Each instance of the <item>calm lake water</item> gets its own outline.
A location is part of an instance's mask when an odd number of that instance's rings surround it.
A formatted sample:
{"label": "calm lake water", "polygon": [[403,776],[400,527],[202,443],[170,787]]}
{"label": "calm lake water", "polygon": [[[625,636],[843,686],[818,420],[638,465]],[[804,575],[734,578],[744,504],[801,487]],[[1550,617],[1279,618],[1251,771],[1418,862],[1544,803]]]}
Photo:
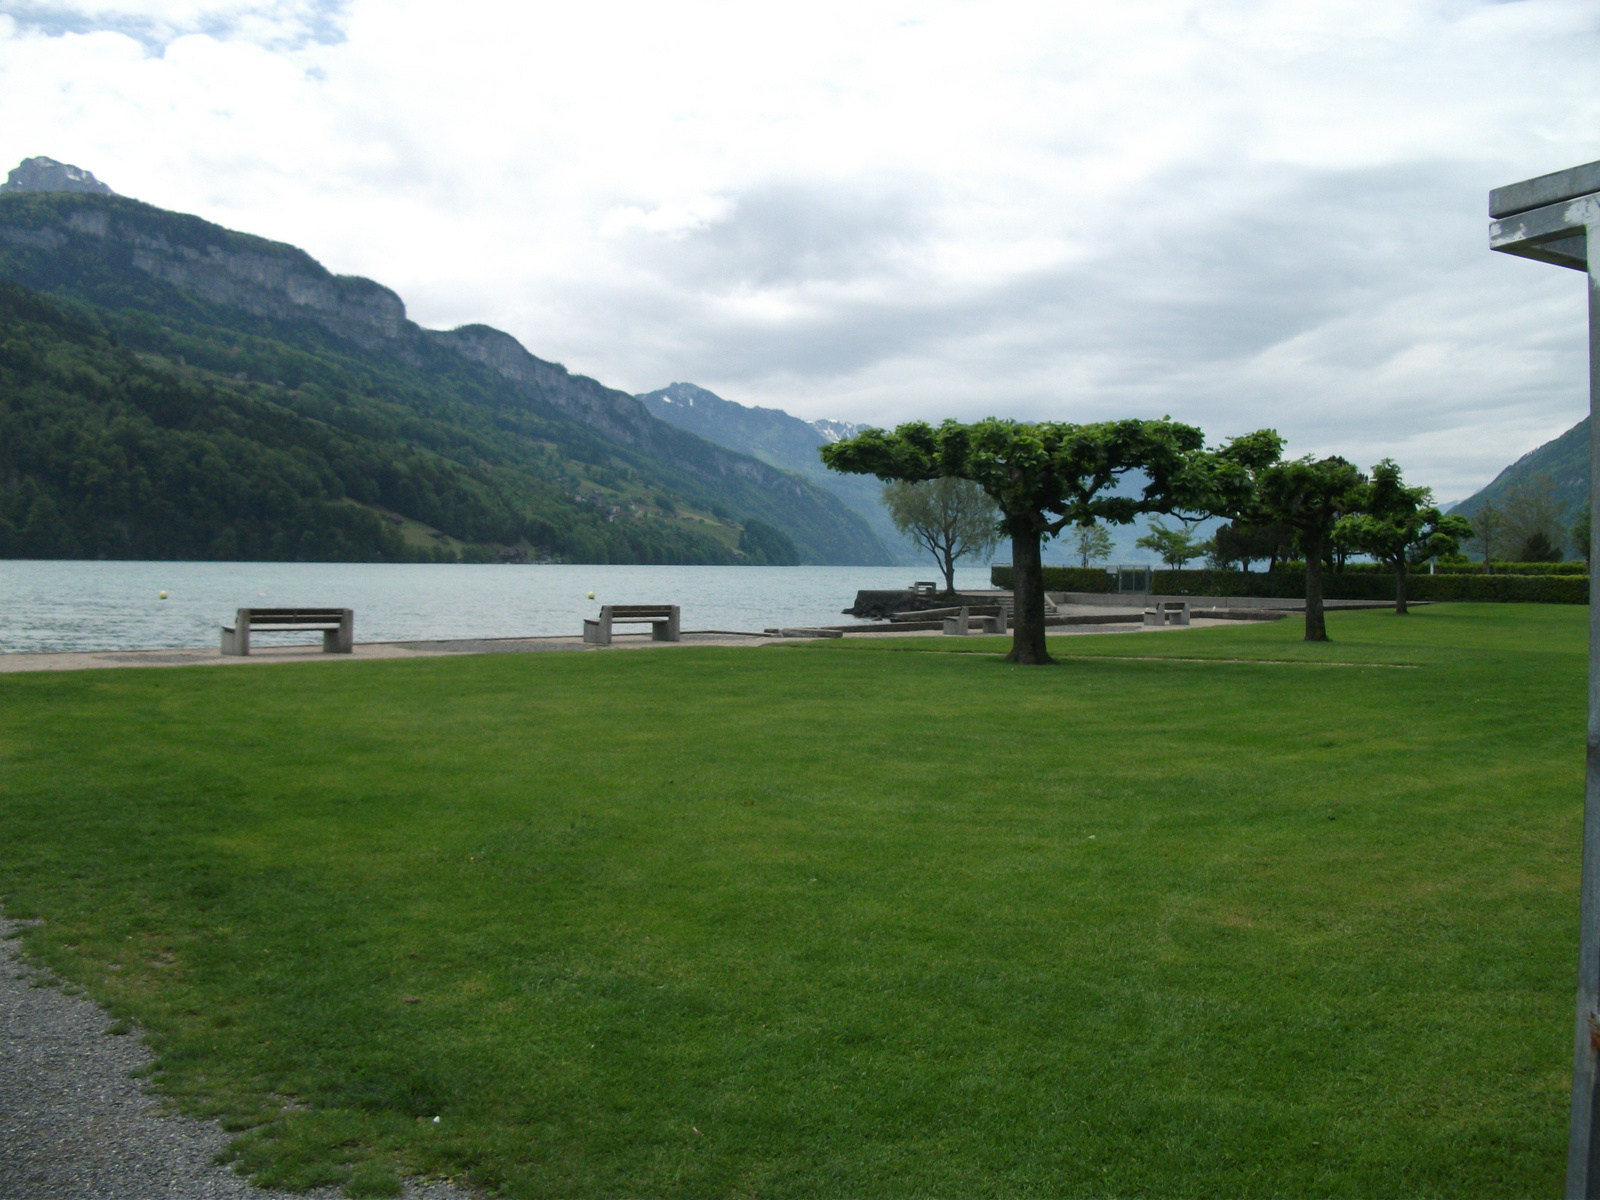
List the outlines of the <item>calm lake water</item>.
{"label": "calm lake water", "polygon": [[[840,624],[858,589],[894,588],[937,576],[925,567],[857,568],[811,567],[701,567],[45,561],[0,560],[0,652],[38,652],[215,646],[219,627],[241,606],[333,606],[354,608],[357,641],[576,635],[601,603],[678,603],[684,629],[760,630],[777,625]],[[988,588],[988,567],[957,570],[957,587]],[[309,640],[303,635],[252,635],[265,643]]]}

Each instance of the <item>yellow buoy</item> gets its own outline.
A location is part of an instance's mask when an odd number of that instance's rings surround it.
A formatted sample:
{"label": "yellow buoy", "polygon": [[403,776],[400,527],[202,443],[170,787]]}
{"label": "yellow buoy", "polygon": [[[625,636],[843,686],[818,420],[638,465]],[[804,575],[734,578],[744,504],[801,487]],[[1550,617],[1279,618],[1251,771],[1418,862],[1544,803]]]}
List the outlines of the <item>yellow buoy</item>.
{"label": "yellow buoy", "polygon": [[591,592],[587,593],[587,598],[591,600],[595,599],[595,593],[591,591]]}
{"label": "yellow buoy", "polygon": [[158,598],[165,601],[168,597],[168,593],[164,590],[159,592]]}

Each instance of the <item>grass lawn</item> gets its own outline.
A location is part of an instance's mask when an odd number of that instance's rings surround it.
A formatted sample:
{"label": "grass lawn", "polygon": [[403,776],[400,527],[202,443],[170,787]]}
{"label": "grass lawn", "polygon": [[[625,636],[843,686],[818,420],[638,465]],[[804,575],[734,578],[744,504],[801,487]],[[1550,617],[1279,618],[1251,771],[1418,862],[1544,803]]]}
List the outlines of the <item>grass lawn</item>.
{"label": "grass lawn", "polygon": [[511,1196],[1535,1196],[1562,1188],[1582,801],[1586,607],[1487,604],[1329,615],[1332,644],[1305,646],[1299,622],[1051,640],[1057,668],[1009,667],[992,639],[939,639],[0,676],[0,894],[39,960],[148,1032],[165,1094],[238,1130],[237,1160],[267,1185],[344,1182],[353,1196],[389,1194],[396,1170],[450,1175]]}

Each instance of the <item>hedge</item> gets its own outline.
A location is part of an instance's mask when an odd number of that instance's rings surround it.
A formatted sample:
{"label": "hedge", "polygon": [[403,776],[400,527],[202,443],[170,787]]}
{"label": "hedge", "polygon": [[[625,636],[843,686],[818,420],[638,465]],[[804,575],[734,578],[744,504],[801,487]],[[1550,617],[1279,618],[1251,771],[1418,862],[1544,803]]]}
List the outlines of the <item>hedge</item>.
{"label": "hedge", "polygon": [[[1481,562],[1459,563],[1437,563],[1434,570],[1439,574],[1463,575],[1500,574],[1535,576],[1584,576],[1588,574],[1588,564],[1580,559],[1572,561],[1528,563],[1496,562],[1488,572]],[[1344,568],[1344,574],[1391,574],[1390,567],[1375,563],[1347,563]],[[1413,573],[1427,573],[1425,569]]]}
{"label": "hedge", "polygon": [[[1412,574],[1408,581],[1408,600],[1458,600],[1584,604],[1589,602],[1589,579],[1585,575],[1525,574]],[[1293,599],[1304,599],[1304,569],[1255,572],[1192,570],[1152,570],[1152,592],[1163,595],[1228,596]],[[1344,573],[1324,575],[1325,599],[1393,601],[1396,591],[1394,574]],[[1045,591],[1108,593],[1116,591],[1116,576],[1097,568],[1044,567],[1043,571]],[[1008,566],[991,567],[991,585],[1001,588],[1012,587],[1012,568]]]}

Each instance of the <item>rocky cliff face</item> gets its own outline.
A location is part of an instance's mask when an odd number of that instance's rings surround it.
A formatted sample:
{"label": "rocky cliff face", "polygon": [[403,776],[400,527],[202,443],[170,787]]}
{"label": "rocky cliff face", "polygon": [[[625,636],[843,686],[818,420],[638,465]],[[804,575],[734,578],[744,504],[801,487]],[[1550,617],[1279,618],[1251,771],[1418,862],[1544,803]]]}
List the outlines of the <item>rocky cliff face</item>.
{"label": "rocky cliff face", "polygon": [[110,195],[115,194],[109,186],[97,180],[91,172],[47,157],[41,156],[25,159],[9,173],[7,180],[0,188],[0,194],[15,192],[74,192]]}
{"label": "rocky cliff face", "polygon": [[126,198],[96,194],[66,206],[30,202],[34,198],[16,194],[6,200],[6,220],[0,224],[0,239],[15,245],[70,251],[72,242],[90,238],[123,255],[136,270],[206,301],[243,309],[255,315],[289,321],[310,321],[370,349],[403,338],[409,326],[402,301],[394,292],[364,278],[335,276],[302,251],[286,245],[231,232],[192,216],[175,214]]}

